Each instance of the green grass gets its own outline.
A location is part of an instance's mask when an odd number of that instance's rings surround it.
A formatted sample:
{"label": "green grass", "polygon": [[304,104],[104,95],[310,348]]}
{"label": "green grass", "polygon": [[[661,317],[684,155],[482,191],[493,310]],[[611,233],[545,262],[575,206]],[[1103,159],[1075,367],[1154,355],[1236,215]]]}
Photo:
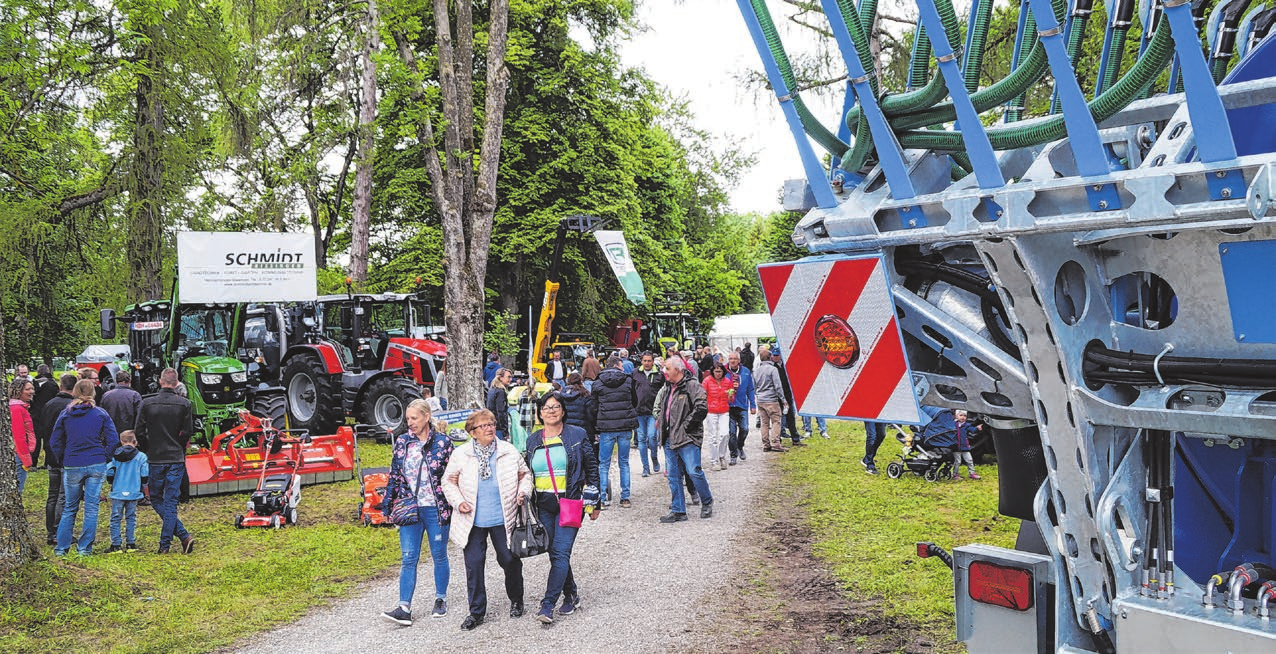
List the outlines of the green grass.
{"label": "green grass", "polygon": [[782,468],[788,480],[804,489],[805,505],[816,540],[815,549],[853,595],[883,598],[887,615],[937,627],[935,633],[950,637],[954,630],[953,583],[951,571],[937,559],[917,559],[915,542],[932,541],[947,549],[976,542],[1012,547],[1020,521],[997,514],[997,470],[995,465],[977,465],[982,480],[928,482],[908,472],[898,479],[887,478],[884,468],[902,449],[891,433],[877,454],[878,476],[866,474],[859,460],[865,455],[863,424],[829,421],[831,439],[811,438],[809,447],[794,449],[784,456]]}
{"label": "green grass", "polygon": [[[50,547],[40,546],[44,558],[0,580],[0,652],[108,651],[113,652],[206,652],[291,619],[310,608],[348,595],[359,582],[394,572],[400,555],[395,530],[363,528],[354,520],[359,494],[357,479],[345,482],[304,487],[299,512],[299,528],[235,530],[233,517],[244,511],[247,493],[200,498],[179,506],[179,516],[198,540],[194,555],[156,555],[160,519],[151,508],[139,507],[137,539],[142,552],[102,555],[109,545],[109,503],[102,503],[95,556],[54,559]],[[31,472],[24,497],[34,537],[42,544],[45,539],[43,506],[47,490],[47,472]],[[389,445],[359,444],[365,466],[389,465]]]}

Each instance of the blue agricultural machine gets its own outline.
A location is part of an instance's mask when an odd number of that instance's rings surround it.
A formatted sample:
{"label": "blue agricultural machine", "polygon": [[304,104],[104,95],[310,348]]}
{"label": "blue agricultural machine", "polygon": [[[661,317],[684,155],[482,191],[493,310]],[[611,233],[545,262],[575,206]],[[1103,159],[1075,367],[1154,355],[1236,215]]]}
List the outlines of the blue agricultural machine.
{"label": "blue agricultural machine", "polygon": [[[1276,596],[1276,290],[1276,45],[1269,37],[1276,6],[1250,0],[1112,0],[1105,8],[1082,0],[1020,0],[1011,74],[987,87],[979,82],[993,0],[974,0],[964,29],[951,0],[918,0],[913,59],[905,88],[885,89],[868,44],[877,0],[818,0],[847,71],[845,111],[830,130],[804,102],[775,19],[766,0],[737,0],[795,141],[807,177],[797,189],[786,183],[785,201],[806,212],[791,238],[818,258],[874,256],[884,263],[912,383],[921,403],[987,415],[1000,468],[1000,511],[1023,521],[1015,550],[973,544],[953,550],[957,634],[971,652],[1276,652],[1276,628],[1268,618]],[[1081,80],[1075,65],[1086,28],[1105,30],[1097,74]],[[1032,85],[1051,81],[1053,100],[1043,115],[1027,116],[1022,98]],[[845,329],[840,346],[860,343]],[[919,554],[940,552],[922,543]]]}

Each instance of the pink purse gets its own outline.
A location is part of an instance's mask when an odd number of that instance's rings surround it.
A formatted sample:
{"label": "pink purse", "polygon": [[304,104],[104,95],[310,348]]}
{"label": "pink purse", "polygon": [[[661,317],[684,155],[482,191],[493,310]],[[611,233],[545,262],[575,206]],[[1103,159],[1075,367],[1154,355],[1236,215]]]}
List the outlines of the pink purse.
{"label": "pink purse", "polygon": [[[584,504],[582,499],[568,499],[559,495],[558,501],[560,510],[558,523],[560,527],[578,528],[582,527]],[[553,467],[550,458],[548,447],[545,447],[545,454],[555,494],[559,493]]]}

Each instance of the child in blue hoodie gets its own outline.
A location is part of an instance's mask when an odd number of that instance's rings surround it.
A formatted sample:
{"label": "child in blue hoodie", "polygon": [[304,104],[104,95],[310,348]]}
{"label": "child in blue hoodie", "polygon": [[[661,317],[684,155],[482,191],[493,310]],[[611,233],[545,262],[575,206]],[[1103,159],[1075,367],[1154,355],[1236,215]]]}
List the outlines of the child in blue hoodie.
{"label": "child in blue hoodie", "polygon": [[[138,450],[138,443],[133,430],[121,432],[119,438],[120,446],[115,450],[106,472],[106,479],[111,485],[110,497],[112,504],[110,524],[110,533],[112,544],[106,553],[134,552],[138,549],[135,542],[136,508],[142,497],[142,488],[148,484],[149,467],[146,454]],[[121,548],[120,524],[122,517],[126,522],[126,544]]]}

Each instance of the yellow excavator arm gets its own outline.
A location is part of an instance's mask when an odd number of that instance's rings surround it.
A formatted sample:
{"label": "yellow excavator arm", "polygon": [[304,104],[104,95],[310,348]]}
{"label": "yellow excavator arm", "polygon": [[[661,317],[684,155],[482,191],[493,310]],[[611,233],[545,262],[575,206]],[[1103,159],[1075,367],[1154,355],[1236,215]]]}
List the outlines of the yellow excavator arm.
{"label": "yellow excavator arm", "polygon": [[545,361],[546,353],[550,345],[552,330],[556,307],[556,296],[560,287],[560,283],[547,280],[545,284],[545,294],[534,346],[529,360],[532,376],[538,382],[544,383],[549,381],[546,377],[545,372],[547,365]]}

